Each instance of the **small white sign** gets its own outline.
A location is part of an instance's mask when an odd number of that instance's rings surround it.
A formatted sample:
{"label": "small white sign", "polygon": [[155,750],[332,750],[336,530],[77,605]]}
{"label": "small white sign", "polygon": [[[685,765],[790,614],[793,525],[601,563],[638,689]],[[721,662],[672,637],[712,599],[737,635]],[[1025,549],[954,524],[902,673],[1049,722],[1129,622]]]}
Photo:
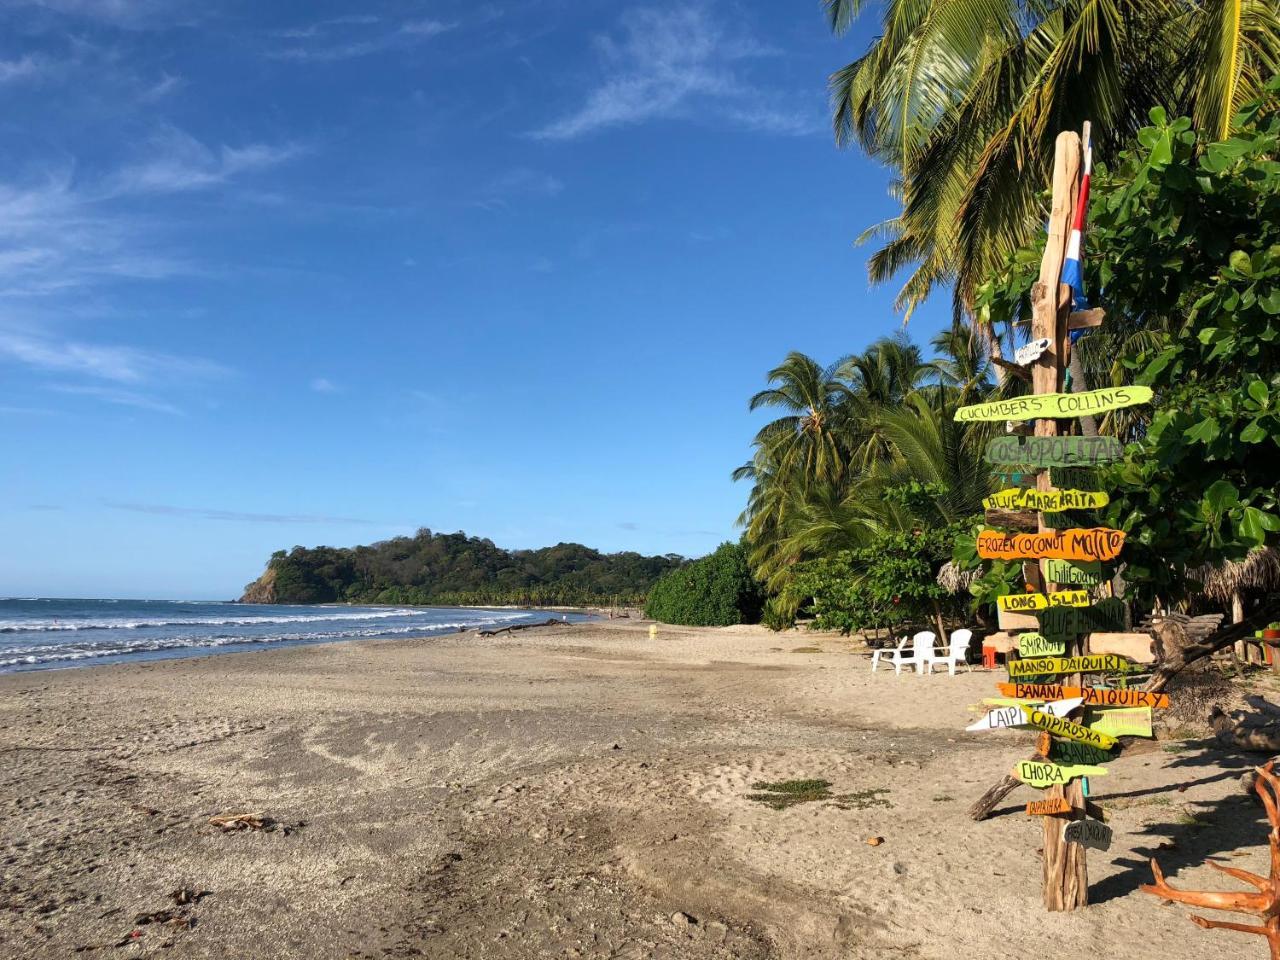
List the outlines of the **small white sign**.
{"label": "small white sign", "polygon": [[[994,708],[982,718],[965,728],[970,732],[1012,728],[1025,728],[1030,727],[1022,705]],[[1082,704],[1083,698],[1071,698],[1045,704],[1041,709],[1045,712],[1057,717],[1064,717]]]}
{"label": "small white sign", "polygon": [[1046,351],[1050,348],[1051,342],[1049,338],[1041,338],[1032,341],[1019,348],[1015,352],[1015,361],[1020,366],[1026,366],[1034,362]]}

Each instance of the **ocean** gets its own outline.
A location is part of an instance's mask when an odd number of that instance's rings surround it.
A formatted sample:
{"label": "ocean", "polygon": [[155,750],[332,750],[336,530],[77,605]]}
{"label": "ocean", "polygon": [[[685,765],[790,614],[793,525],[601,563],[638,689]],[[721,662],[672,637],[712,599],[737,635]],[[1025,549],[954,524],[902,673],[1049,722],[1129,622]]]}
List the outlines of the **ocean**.
{"label": "ocean", "polygon": [[270,605],[206,601],[116,600],[14,598],[0,600],[0,673],[242,651],[272,646],[372,638],[423,636],[545,620],[552,615],[574,621],[589,619],[586,615],[507,609]]}

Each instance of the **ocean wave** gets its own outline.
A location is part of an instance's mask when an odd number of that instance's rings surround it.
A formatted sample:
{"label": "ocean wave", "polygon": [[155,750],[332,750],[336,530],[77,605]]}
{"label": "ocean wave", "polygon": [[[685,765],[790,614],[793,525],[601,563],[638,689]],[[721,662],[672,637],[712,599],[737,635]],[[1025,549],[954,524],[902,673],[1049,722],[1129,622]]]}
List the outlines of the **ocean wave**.
{"label": "ocean wave", "polygon": [[324,614],[271,616],[179,618],[150,620],[126,619],[95,619],[91,620],[47,619],[9,620],[0,627],[0,633],[30,632],[34,633],[91,630],[118,630],[153,629],[176,626],[265,626],[312,622],[373,620],[406,617],[420,618],[432,616],[432,611],[405,609],[396,610]]}

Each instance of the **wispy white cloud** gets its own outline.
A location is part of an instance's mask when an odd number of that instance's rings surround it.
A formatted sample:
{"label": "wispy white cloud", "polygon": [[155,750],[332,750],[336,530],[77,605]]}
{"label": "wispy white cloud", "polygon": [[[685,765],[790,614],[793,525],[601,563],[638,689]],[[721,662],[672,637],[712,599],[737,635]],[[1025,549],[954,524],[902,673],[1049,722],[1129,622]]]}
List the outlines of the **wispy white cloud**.
{"label": "wispy white cloud", "polygon": [[72,374],[124,384],[137,384],[159,380],[209,379],[225,376],[229,371],[220,365],[203,359],[184,357],[126,346],[88,343],[33,335],[16,331],[0,330],[0,355],[40,371],[61,374]]}
{"label": "wispy white cloud", "polygon": [[88,384],[53,384],[48,389],[65,394],[88,397],[100,402],[137,409],[177,416],[184,416],[185,412],[177,406],[162,399],[132,390]]}
{"label": "wispy white cloud", "polygon": [[632,9],[621,15],[619,37],[603,36],[595,40],[604,78],[577,109],[531,133],[533,137],[550,140],[570,140],[604,129],[670,118],[711,119],[756,131],[783,134],[802,134],[821,129],[821,102],[788,105],[783,93],[763,88],[750,77],[749,62],[777,53],[746,34],[729,30],[702,5],[688,5],[665,9]]}
{"label": "wispy white cloud", "polygon": [[301,62],[334,62],[362,57],[398,48],[406,48],[454,29],[456,24],[433,19],[414,19],[387,26],[377,16],[350,16],[327,19],[280,34],[295,43],[269,52],[271,58]]}
{"label": "wispy white cloud", "polygon": [[197,507],[183,507],[168,505],[104,500],[103,504],[109,508],[124,511],[156,515],[222,521],[280,524],[376,525],[374,521],[348,517],[313,514],[285,514],[249,512]]}
{"label": "wispy white cloud", "polygon": [[216,147],[211,147],[179,129],[170,127],[161,130],[153,137],[144,159],[121,169],[109,182],[108,188],[116,194],[163,193],[204,189],[224,184],[236,175],[277,165],[297,156],[302,150],[295,144],[251,143],[236,147],[224,144]]}
{"label": "wispy white cloud", "polygon": [[474,204],[486,209],[493,209],[506,207],[515,199],[530,197],[551,198],[563,192],[564,186],[562,181],[550,174],[525,167],[515,167],[495,177],[482,187],[479,198]]}
{"label": "wispy white cloud", "polygon": [[20,58],[9,60],[0,60],[0,84],[4,84],[22,80],[32,79],[50,73],[55,67],[54,63],[46,58],[30,54],[26,54]]}
{"label": "wispy white cloud", "polygon": [[332,381],[323,377],[317,377],[311,380],[310,385],[311,390],[318,393],[327,394],[336,393],[340,391],[340,387]]}

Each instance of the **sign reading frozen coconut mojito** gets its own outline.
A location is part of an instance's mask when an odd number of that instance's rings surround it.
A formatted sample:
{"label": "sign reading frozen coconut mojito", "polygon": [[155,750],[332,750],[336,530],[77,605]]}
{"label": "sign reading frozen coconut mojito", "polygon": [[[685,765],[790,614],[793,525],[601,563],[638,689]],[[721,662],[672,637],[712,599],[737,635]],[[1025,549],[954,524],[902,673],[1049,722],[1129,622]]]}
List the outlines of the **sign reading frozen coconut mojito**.
{"label": "sign reading frozen coconut mojito", "polygon": [[1124,532],[1104,527],[1076,528],[1043,531],[1038,533],[1011,533],[987,529],[980,532],[977,538],[977,553],[983,559],[1028,559],[1103,560],[1110,561],[1118,557],[1126,536]]}
{"label": "sign reading frozen coconut mojito", "polygon": [[1146,403],[1152,399],[1153,391],[1146,386],[1127,386],[1077,393],[1052,393],[1028,395],[1011,399],[960,407],[953,418],[961,422],[1067,418],[1100,413]]}

